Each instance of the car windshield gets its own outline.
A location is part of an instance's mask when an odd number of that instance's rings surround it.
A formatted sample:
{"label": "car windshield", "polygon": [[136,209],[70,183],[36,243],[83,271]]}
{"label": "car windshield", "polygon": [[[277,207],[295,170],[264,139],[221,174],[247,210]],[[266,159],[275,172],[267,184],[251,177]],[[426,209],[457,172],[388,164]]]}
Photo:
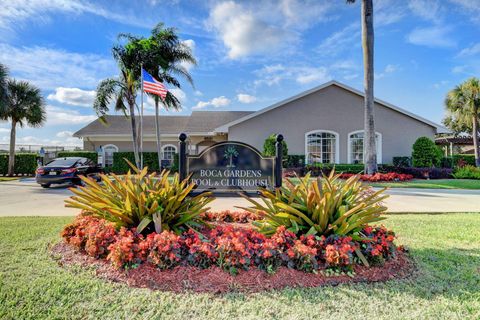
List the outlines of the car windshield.
{"label": "car windshield", "polygon": [[63,158],[59,159],[55,159],[45,165],[48,167],[58,166],[61,167],[69,167],[75,164],[79,159],[77,158]]}

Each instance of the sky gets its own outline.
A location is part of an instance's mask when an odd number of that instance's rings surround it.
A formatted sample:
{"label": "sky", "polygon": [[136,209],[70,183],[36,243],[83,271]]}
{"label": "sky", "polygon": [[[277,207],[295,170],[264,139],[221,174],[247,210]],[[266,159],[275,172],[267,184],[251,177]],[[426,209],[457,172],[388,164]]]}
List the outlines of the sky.
{"label": "sky", "polygon": [[[17,130],[17,144],[81,145],[81,141],[71,134],[96,118],[92,105],[97,84],[103,79],[118,76],[118,70],[110,52],[120,32],[148,37],[152,28],[159,22],[177,29],[182,41],[192,49],[198,62],[196,66],[186,65],[193,77],[194,87],[182,81],[182,88],[171,90],[182,102],[182,111],[174,113],[162,110],[162,114],[188,114],[195,110],[257,110],[331,80],[336,80],[358,89],[363,90],[363,74],[359,1],[352,5],[343,0],[308,0],[204,1],[160,0],[113,1],[59,0],[0,0],[0,62],[9,68],[11,77],[29,81],[40,88],[46,100],[47,122],[42,128],[22,128]],[[374,4],[375,44],[375,96],[440,124],[444,114],[443,101],[448,91],[471,76],[480,76],[480,0],[376,0]],[[9,123],[0,121],[0,144],[9,142]],[[152,101],[146,100],[146,114],[153,113]]]}

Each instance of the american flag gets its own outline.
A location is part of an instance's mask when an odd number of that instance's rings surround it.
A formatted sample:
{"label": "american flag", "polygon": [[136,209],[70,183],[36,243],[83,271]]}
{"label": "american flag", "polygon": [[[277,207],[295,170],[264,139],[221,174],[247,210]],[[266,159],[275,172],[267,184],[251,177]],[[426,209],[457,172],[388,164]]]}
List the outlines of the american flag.
{"label": "american flag", "polygon": [[166,87],[161,82],[157,80],[151,75],[149,73],[142,69],[143,81],[143,91],[148,92],[159,96],[164,100],[166,96],[168,91]]}

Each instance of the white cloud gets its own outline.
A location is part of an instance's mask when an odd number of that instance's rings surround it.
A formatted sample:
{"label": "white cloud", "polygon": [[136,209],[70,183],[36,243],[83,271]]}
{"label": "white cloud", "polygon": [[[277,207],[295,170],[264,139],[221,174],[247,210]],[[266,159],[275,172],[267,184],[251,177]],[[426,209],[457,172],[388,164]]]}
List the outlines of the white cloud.
{"label": "white cloud", "polygon": [[[190,39],[183,41],[183,45],[184,44],[189,48],[191,49],[193,55],[195,56],[195,52],[196,44],[194,40]],[[181,62],[180,65],[186,69],[188,71],[190,71],[194,66],[193,64],[186,62]]]}
{"label": "white cloud", "polygon": [[323,67],[318,67],[320,68],[305,68],[299,71],[299,73],[296,78],[297,83],[305,84],[313,82],[325,82],[331,79],[330,75],[328,73],[327,69]]}
{"label": "white cloud", "polygon": [[[280,1],[274,1],[273,5],[280,8],[280,11],[287,27],[293,27],[301,29],[308,28],[312,24],[314,24],[326,19],[326,16],[329,10],[332,6],[332,2],[313,0],[282,0]],[[276,11],[269,8],[270,12]]]}
{"label": "white cloud", "polygon": [[456,45],[455,41],[451,38],[449,34],[451,29],[449,27],[437,26],[431,26],[433,27],[419,28],[415,28],[407,37],[407,42],[417,45],[421,45],[429,47],[452,47]]}
{"label": "white cloud", "polygon": [[390,64],[387,64],[383,71],[377,74],[377,73],[373,76],[375,76],[375,79],[379,79],[383,78],[387,75],[392,73],[398,70],[399,69],[398,66]]}
{"label": "white cloud", "polygon": [[477,43],[470,47],[466,48],[465,48],[459,52],[458,56],[462,57],[478,55],[480,54],[480,43]]}
{"label": "white cloud", "polygon": [[409,0],[408,5],[409,9],[416,15],[426,20],[437,22],[441,21],[441,7],[439,1],[433,0]]}
{"label": "white cloud", "polygon": [[56,134],[56,137],[61,138],[65,138],[72,137],[73,133],[74,132],[68,131],[61,131]]}
{"label": "white cloud", "polygon": [[321,42],[321,44],[317,47],[317,51],[322,55],[327,56],[333,56],[338,54],[344,50],[349,49],[356,45],[359,47],[361,38],[360,36],[361,32],[359,24],[354,23],[347,26],[341,30],[335,32]]}
{"label": "white cloud", "polygon": [[48,95],[47,99],[58,101],[58,102],[70,105],[88,107],[92,107],[95,96],[95,91],[90,91],[84,90],[77,88],[70,88],[60,87],[55,89],[55,93]]}
{"label": "white cloud", "polygon": [[0,44],[0,60],[12,70],[12,75],[19,79],[29,81],[43,89],[52,90],[58,87],[77,87],[80,82],[83,87],[96,87],[99,81],[116,73],[116,67],[114,61],[109,57],[104,57],[93,54],[80,54],[67,51],[35,46],[33,47],[16,47],[5,44]]}
{"label": "white cloud", "polygon": [[229,99],[224,96],[220,96],[212,99],[208,101],[199,101],[192,109],[196,110],[205,108],[209,106],[216,108],[227,106],[231,103],[230,99]]}
{"label": "white cloud", "polygon": [[179,100],[181,105],[183,105],[188,101],[186,93],[182,90],[178,88],[173,88],[168,90]]}
{"label": "white cloud", "polygon": [[450,83],[449,82],[448,80],[443,80],[437,83],[435,83],[431,86],[435,89],[440,89],[440,88],[445,86]]}
{"label": "white cloud", "polygon": [[52,125],[60,125],[69,124],[73,125],[80,124],[86,124],[98,118],[94,115],[82,115],[77,111],[73,110],[67,110],[57,107],[48,105],[46,108],[47,118],[47,122],[45,127]]}
{"label": "white cloud", "polygon": [[255,86],[265,85],[269,86],[276,85],[285,80],[292,80],[302,84],[306,84],[314,82],[322,83],[331,80],[331,77],[327,68],[323,67],[294,66],[285,66],[281,64],[274,65],[268,65],[254,72],[259,78],[253,82]]}
{"label": "white cloud", "polygon": [[476,23],[480,23],[480,5],[478,0],[450,0],[454,5],[465,13],[471,20],[472,21]]}
{"label": "white cloud", "polygon": [[19,26],[28,25],[27,22],[32,23],[44,23],[50,21],[50,15],[60,13],[76,15],[85,14],[90,14],[98,16],[121,23],[141,27],[147,27],[151,25],[153,21],[146,21],[144,17],[140,18],[133,13],[129,14],[119,13],[114,12],[111,6],[108,8],[104,8],[94,2],[89,2],[81,0],[72,1],[70,0],[9,0],[2,2],[0,13],[0,28],[12,32],[18,29]]}
{"label": "white cloud", "polygon": [[256,97],[251,95],[245,94],[237,94],[237,98],[239,102],[246,104],[252,103],[256,101],[257,99]]}
{"label": "white cloud", "polygon": [[463,65],[459,66],[456,66],[452,68],[452,73],[457,74],[461,73],[465,73],[467,71],[468,67],[469,66]]}
{"label": "white cloud", "polygon": [[10,131],[10,129],[6,128],[0,128],[0,133],[9,133]]}
{"label": "white cloud", "polygon": [[[70,136],[66,136],[58,137],[58,134],[56,134],[57,139],[40,138],[40,137],[28,135],[26,136],[17,136],[16,141],[16,145],[28,145],[49,146],[61,146],[80,147],[84,144],[81,139]],[[9,140],[10,140],[9,136],[0,136],[0,144],[9,144]]]}
{"label": "white cloud", "polygon": [[208,23],[218,34],[228,51],[228,57],[232,59],[238,59],[251,54],[265,53],[276,49],[288,43],[295,38],[295,34],[288,30],[283,30],[279,27],[270,24],[262,20],[251,11],[247,10],[239,4],[232,1],[227,1],[215,5],[210,13]]}

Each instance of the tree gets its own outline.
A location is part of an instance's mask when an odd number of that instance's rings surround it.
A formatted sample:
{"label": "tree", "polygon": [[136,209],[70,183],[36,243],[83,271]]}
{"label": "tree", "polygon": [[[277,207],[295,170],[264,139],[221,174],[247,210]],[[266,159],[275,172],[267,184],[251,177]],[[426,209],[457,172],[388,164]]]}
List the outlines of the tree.
{"label": "tree", "polygon": [[442,155],[442,152],[429,137],[419,137],[413,145],[412,158],[412,163],[414,167],[430,167],[439,166]]}
{"label": "tree", "polygon": [[476,166],[480,168],[480,130],[479,126],[480,110],[480,79],[476,78],[471,78],[457,86],[447,94],[445,101],[447,115],[443,122],[456,133],[470,131],[472,136],[474,146],[475,162]]}
{"label": "tree", "polygon": [[7,67],[3,65],[0,62],[0,112],[5,109],[7,100],[7,81],[8,71]]}
{"label": "tree", "polygon": [[43,125],[46,119],[45,104],[39,88],[32,85],[25,81],[17,81],[13,79],[7,80],[7,100],[5,106],[1,111],[0,116],[0,120],[11,120],[10,146],[9,151],[8,174],[10,176],[14,175],[15,157],[15,151],[16,129],[18,124],[21,128],[25,125],[32,127],[39,127]]}
{"label": "tree", "polygon": [[[365,108],[364,113],[364,134],[365,174],[375,174],[378,170],[377,161],[375,133],[374,112],[374,37],[373,14],[373,0],[362,0],[361,9],[362,37],[363,58],[364,66],[364,81],[365,95],[364,104]],[[347,0],[347,3],[355,3],[357,0]]]}
{"label": "tree", "polygon": [[115,111],[123,112],[125,116],[130,118],[132,137],[133,149],[136,167],[140,167],[139,144],[139,137],[135,114],[136,102],[137,91],[140,85],[140,64],[136,56],[128,52],[123,44],[118,44],[112,48],[113,57],[117,61],[120,73],[119,78],[109,78],[101,81],[97,87],[95,100],[93,107],[99,117],[106,123],[105,116],[110,110],[110,103],[114,102]]}
{"label": "tree", "polygon": [[[271,157],[276,155],[276,149],[277,135],[275,134],[270,134],[272,135],[268,136],[264,143],[263,149],[263,155]],[[282,151],[282,155],[283,159],[287,159],[288,153],[288,148],[286,143],[285,140],[282,140],[282,147],[283,145]]]}
{"label": "tree", "polygon": [[[164,23],[159,23],[153,29],[149,38],[141,38],[127,34],[122,35],[130,41],[125,47],[129,55],[136,56],[143,68],[149,73],[162,82],[177,88],[181,88],[180,83],[175,76],[179,76],[193,85],[193,80],[187,69],[185,69],[181,64],[188,63],[193,65],[197,63],[193,55],[192,50],[179,39],[176,29],[172,28],[164,28]],[[159,107],[161,99],[158,95],[148,94],[154,99],[155,105],[155,122],[157,149],[159,168],[161,168],[161,147],[159,117]],[[176,110],[181,109],[181,105],[178,99],[169,91],[163,104],[166,110],[172,109]]]}

